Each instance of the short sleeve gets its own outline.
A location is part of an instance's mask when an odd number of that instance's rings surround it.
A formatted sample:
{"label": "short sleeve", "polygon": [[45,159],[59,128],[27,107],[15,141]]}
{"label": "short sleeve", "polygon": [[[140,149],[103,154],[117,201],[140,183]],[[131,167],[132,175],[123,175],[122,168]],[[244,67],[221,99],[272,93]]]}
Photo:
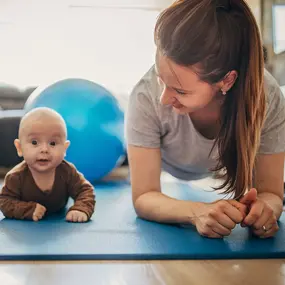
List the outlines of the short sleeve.
{"label": "short sleeve", "polygon": [[259,152],[259,154],[271,154],[283,152],[285,151],[285,97],[277,83],[271,78],[273,82],[268,90],[267,109],[264,123],[262,131]]}
{"label": "short sleeve", "polygon": [[125,121],[125,133],[127,144],[141,147],[154,148],[159,148],[161,144],[161,124],[159,119],[158,112],[156,107],[155,100],[157,94],[153,94],[153,92],[157,92],[157,89],[151,89],[147,80],[142,79],[135,87],[132,92],[129,98],[126,114]]}

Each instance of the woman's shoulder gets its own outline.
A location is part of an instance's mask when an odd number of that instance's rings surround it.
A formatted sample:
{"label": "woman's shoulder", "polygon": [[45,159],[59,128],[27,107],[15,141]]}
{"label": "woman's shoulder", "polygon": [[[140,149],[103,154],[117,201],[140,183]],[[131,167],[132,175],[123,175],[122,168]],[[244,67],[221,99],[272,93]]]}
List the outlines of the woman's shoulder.
{"label": "woman's shoulder", "polygon": [[265,85],[266,103],[266,112],[265,119],[262,131],[260,151],[258,152],[263,153],[273,153],[282,152],[285,150],[284,146],[285,132],[285,97],[276,79],[265,69],[265,74],[264,81]]}
{"label": "woman's shoulder", "polygon": [[155,71],[155,67],[153,64],[148,71],[141,77],[132,90],[130,96],[130,100],[139,100],[143,105],[144,103],[148,104],[150,103],[157,107],[159,105],[159,101],[160,95],[162,91],[160,86],[158,83]]}
{"label": "woman's shoulder", "polygon": [[285,94],[282,93],[280,86],[277,81],[274,77],[269,71],[265,69],[264,72],[264,85],[266,97],[267,107],[268,109],[273,108],[280,104],[285,106]]}

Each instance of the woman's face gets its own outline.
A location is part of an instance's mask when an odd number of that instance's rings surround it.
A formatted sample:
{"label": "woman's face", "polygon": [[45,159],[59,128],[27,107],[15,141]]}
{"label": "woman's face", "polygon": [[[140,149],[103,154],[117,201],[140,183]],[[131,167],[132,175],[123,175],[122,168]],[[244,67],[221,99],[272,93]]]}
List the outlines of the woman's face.
{"label": "woman's face", "polygon": [[171,105],[177,113],[181,114],[192,113],[202,109],[211,103],[212,103],[220,89],[218,84],[211,84],[201,81],[196,73],[189,68],[175,64],[174,62],[163,56],[158,53],[156,57],[156,67],[155,67],[159,83],[162,87],[163,90],[160,99],[161,104],[167,105]]}

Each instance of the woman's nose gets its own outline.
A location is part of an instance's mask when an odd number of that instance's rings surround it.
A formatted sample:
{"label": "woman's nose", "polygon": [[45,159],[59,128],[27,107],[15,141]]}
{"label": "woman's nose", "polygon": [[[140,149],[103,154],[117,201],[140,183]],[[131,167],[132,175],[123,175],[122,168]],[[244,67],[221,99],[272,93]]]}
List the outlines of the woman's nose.
{"label": "woman's nose", "polygon": [[161,94],[160,99],[160,103],[163,105],[171,105],[175,102],[175,98],[170,92],[165,89],[164,89],[162,93]]}

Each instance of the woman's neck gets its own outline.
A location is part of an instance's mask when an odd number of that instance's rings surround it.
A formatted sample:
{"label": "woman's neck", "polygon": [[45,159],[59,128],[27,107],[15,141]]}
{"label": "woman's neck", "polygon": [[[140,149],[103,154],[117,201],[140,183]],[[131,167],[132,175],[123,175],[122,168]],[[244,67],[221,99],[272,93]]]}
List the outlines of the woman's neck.
{"label": "woman's neck", "polygon": [[189,115],[197,131],[202,135],[208,139],[212,139],[216,138],[220,130],[220,122],[222,102],[225,102],[219,98],[220,99],[215,99],[209,104],[206,107],[195,112],[190,114]]}
{"label": "woman's neck", "polygon": [[213,99],[208,105],[205,106],[205,107],[190,114],[190,117],[200,117],[206,119],[204,120],[212,121],[216,121],[220,119],[221,109],[223,104],[225,100],[225,97],[218,96],[214,98]]}

